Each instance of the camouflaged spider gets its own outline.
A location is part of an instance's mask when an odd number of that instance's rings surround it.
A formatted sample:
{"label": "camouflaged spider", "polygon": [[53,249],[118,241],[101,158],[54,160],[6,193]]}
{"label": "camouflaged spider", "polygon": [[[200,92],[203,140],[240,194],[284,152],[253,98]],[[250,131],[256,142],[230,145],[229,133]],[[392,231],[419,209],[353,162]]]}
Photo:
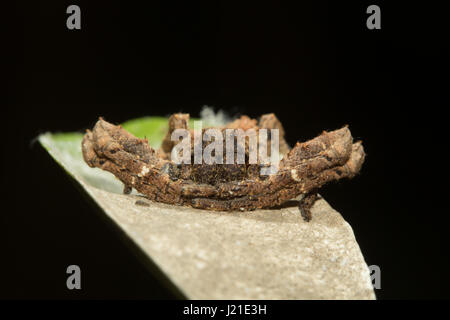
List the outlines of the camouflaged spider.
{"label": "camouflaged spider", "polygon": [[88,130],[82,141],[83,158],[90,167],[97,167],[112,173],[124,183],[124,193],[128,193],[134,188],[151,200],[178,205],[184,205],[202,209],[223,211],[246,210],[275,207],[304,194],[298,205],[305,221],[312,219],[310,209],[317,198],[317,190],[326,183],[344,178],[352,178],[359,172],[364,161],[365,155],[361,142],[354,143],[349,129],[345,127],[331,132],[325,132],[308,142],[298,143],[291,149],[284,139],[283,127],[274,114],[262,115],[258,121],[245,116],[218,128],[222,130],[229,128],[256,129],[279,129],[279,150],[283,158],[278,164],[278,172],[269,176],[260,175],[260,164],[204,164],[178,164],[171,160],[171,151],[177,143],[171,140],[171,135],[175,129],[188,129],[189,114],[174,114],[169,119],[169,129],[160,149],[155,150],[149,146],[147,140],[137,138],[119,126],[111,124],[100,118],[92,130]]}

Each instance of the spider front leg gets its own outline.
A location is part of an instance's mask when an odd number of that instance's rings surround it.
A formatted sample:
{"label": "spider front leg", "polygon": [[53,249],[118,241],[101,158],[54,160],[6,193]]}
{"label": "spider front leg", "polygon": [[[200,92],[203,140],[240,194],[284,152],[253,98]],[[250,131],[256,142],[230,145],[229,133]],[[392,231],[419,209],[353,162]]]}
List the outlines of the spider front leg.
{"label": "spider front leg", "polygon": [[318,198],[319,197],[316,189],[304,195],[304,197],[300,200],[299,205],[299,209],[304,221],[308,222],[312,219],[311,209],[315,202]]}
{"label": "spider front leg", "polygon": [[126,194],[127,195],[131,193],[132,191],[132,187],[124,183],[123,194]]}

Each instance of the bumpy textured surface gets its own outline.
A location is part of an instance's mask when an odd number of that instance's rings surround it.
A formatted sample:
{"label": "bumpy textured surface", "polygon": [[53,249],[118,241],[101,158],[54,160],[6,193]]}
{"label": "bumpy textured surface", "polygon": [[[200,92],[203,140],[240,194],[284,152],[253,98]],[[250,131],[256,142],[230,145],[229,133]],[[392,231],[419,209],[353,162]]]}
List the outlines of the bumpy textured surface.
{"label": "bumpy textured surface", "polygon": [[[278,206],[300,195],[306,195],[305,200],[300,207],[306,220],[311,219],[309,210],[313,203],[318,189],[326,183],[344,178],[351,178],[359,172],[364,160],[365,154],[360,142],[354,143],[349,129],[345,127],[331,132],[324,132],[319,136],[305,143],[297,143],[291,151],[284,139],[284,131],[281,124],[273,114],[263,115],[259,121],[244,116],[218,129],[234,128],[249,129],[280,129],[280,152],[285,154],[283,159],[279,162],[277,173],[269,176],[260,175],[260,166],[256,164],[232,164],[228,165],[188,164],[176,165],[170,158],[170,153],[175,144],[169,137],[176,128],[188,129],[189,114],[175,114],[169,118],[169,130],[160,150],[156,151],[149,146],[146,140],[136,138],[125,130],[100,119],[92,130],[87,132],[82,143],[83,156],[87,164],[92,167],[97,167],[112,173],[125,184],[124,192],[129,193],[133,187],[149,199],[170,204],[185,205],[209,210],[230,211],[240,210],[245,211]],[[242,147],[247,150],[247,146]]]}

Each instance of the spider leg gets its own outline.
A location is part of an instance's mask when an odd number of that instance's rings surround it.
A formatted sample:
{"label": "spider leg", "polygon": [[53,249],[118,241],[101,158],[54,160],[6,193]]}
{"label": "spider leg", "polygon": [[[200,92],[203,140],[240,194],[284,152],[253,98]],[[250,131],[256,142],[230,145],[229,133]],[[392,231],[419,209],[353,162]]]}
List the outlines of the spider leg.
{"label": "spider leg", "polygon": [[278,129],[279,131],[279,150],[282,155],[283,155],[287,154],[290,150],[291,149],[285,139],[285,131],[281,123],[277,117],[276,118],[275,114],[271,113],[272,114],[266,114],[261,116],[258,123],[259,128],[270,129]]}
{"label": "spider leg", "polygon": [[124,183],[123,194],[130,194],[132,191],[132,187],[125,184]]}
{"label": "spider leg", "polygon": [[167,158],[171,159],[170,158],[170,154],[172,150],[176,143],[171,138],[173,132],[177,129],[188,129],[188,123],[191,115],[187,114],[177,113],[179,114],[173,114],[169,117],[168,122],[169,129],[164,138],[161,145],[161,151],[166,154]]}
{"label": "spider leg", "polygon": [[304,195],[304,197],[300,200],[299,204],[299,208],[302,218],[303,216],[304,221],[309,222],[312,218],[311,209],[315,202],[318,198],[317,190],[314,190]]}
{"label": "spider leg", "polygon": [[[156,200],[168,203],[180,204],[180,191],[179,184],[171,180],[169,175],[161,170],[165,163],[171,162],[159,160],[154,154],[154,150],[144,140],[136,138],[118,126],[114,126],[100,119],[94,128],[93,132],[89,132],[84,136],[82,144],[83,156],[90,167],[97,167],[112,173],[125,184],[124,191],[127,192],[132,187],[146,196],[150,199]],[[126,139],[122,138],[124,135]]]}
{"label": "spider leg", "polygon": [[352,151],[352,146],[353,140],[350,131],[347,127],[342,127],[344,128],[329,132],[324,132],[315,138],[303,143],[298,142],[294,147],[280,162],[280,168],[292,168],[300,166],[306,170],[312,175],[332,167],[345,164],[349,158]]}

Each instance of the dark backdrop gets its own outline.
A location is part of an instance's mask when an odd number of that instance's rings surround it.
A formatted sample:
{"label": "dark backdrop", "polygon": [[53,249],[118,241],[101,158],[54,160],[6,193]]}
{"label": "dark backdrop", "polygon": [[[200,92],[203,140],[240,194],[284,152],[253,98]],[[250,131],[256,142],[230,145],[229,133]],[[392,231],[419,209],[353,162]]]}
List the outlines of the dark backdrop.
{"label": "dark backdrop", "polygon": [[[12,42],[8,48],[6,61],[13,71],[7,86],[7,104],[2,126],[7,138],[2,147],[2,179],[5,208],[1,210],[1,232],[5,246],[2,265],[8,267],[0,294],[6,297],[35,298],[168,298],[172,295],[152,277],[113,229],[107,227],[96,209],[33,138],[45,131],[81,131],[93,125],[99,115],[114,123],[146,115],[165,115],[181,111],[197,116],[203,104],[226,110],[230,115],[245,114],[253,117],[274,111],[284,124],[290,144],[312,138],[325,129],[336,129],[348,123],[355,138],[363,140],[368,156],[360,176],[353,180],[327,186],[320,193],[351,225],[367,263],[380,265],[383,288],[376,292],[378,298],[450,298],[448,274],[450,264],[447,247],[448,212],[443,205],[446,190],[435,183],[446,179],[446,122],[443,109],[448,106],[448,80],[445,66],[448,54],[445,10],[437,4],[403,2],[395,5],[377,1],[300,1],[295,5],[278,1],[249,3],[174,1],[149,1],[140,3],[127,1],[75,1],[19,2],[13,12],[6,38]],[[83,272],[83,291],[69,291],[65,288],[66,266],[79,264]],[[66,29],[66,7],[75,3],[81,7],[82,27],[78,32]],[[366,29],[366,9],[369,4],[379,4],[382,14],[382,30]]]}

